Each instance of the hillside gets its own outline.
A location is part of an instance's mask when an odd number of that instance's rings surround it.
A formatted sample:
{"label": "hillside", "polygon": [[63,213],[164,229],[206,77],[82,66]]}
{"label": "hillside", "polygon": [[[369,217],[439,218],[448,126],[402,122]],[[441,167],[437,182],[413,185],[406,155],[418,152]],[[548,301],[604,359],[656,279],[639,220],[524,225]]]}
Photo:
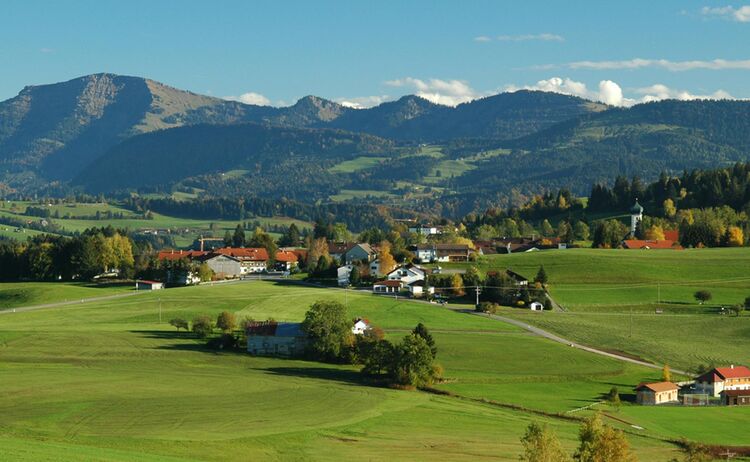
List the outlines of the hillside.
{"label": "hillside", "polygon": [[227,179],[238,178],[247,183],[247,192],[279,189],[283,190],[292,185],[311,185],[311,193],[325,187],[333,181],[324,169],[338,162],[354,158],[362,154],[387,154],[393,144],[385,139],[363,134],[356,134],[334,130],[318,130],[285,128],[254,124],[222,125],[199,125],[155,132],[134,137],[111,149],[85,169],[73,182],[91,192],[109,192],[126,189],[151,188],[158,190],[166,189],[173,183],[198,175],[218,174]]}

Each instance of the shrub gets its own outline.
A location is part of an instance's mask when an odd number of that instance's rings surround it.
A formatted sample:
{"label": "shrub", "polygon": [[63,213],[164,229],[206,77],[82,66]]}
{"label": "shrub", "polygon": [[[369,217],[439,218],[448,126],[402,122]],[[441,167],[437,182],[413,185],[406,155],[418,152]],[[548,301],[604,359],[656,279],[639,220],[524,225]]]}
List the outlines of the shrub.
{"label": "shrub", "polygon": [[188,321],[180,318],[174,318],[169,321],[169,324],[176,328],[179,332],[180,329],[185,329],[185,331],[189,331],[189,326]]}
{"label": "shrub", "polygon": [[192,326],[192,330],[197,336],[201,338],[205,338],[209,336],[213,331],[213,325],[210,317],[206,315],[202,315],[193,319]]}
{"label": "shrub", "polygon": [[237,324],[235,315],[232,312],[224,311],[217,316],[216,326],[220,329],[225,333],[232,332],[230,331],[234,330]]}
{"label": "shrub", "polygon": [[490,314],[494,314],[498,312],[500,308],[499,304],[491,302],[486,302],[481,302],[476,308],[476,311]]}

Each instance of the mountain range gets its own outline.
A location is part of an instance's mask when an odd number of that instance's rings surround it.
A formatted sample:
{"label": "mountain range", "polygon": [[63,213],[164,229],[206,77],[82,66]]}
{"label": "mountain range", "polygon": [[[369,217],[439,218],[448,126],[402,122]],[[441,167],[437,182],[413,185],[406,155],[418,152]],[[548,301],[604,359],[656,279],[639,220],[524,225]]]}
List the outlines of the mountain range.
{"label": "mountain range", "polygon": [[[258,106],[187,92],[145,78],[96,73],[61,83],[26,87],[15,97],[0,103],[0,191],[37,192],[56,184],[60,191],[83,189],[94,193],[147,189],[163,191],[189,183],[214,195],[250,187],[252,193],[325,199],[341,190],[390,190],[436,186],[441,195],[487,196],[496,200],[513,192],[524,194],[560,186],[580,190],[617,174],[655,177],[660,172],[721,165],[747,159],[750,146],[750,103],[742,101],[667,101],[638,105],[627,109],[611,107],[573,96],[535,91],[501,93],[450,108],[411,95],[367,109],[355,109],[311,95],[288,107]],[[304,171],[316,178],[299,178],[304,187],[277,187],[287,171]],[[335,167],[343,162],[354,162],[355,168]],[[440,146],[437,151],[425,151],[424,144]],[[261,190],[250,185],[266,185]]]}

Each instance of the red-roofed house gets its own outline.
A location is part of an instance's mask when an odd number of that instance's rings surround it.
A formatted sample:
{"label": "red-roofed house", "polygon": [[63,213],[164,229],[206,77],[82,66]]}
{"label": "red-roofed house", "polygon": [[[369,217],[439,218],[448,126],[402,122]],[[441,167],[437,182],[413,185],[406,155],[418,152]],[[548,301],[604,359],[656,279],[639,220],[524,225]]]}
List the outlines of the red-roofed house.
{"label": "red-roofed house", "polygon": [[720,396],[721,392],[725,390],[750,390],[750,368],[743,366],[736,366],[732,365],[728,367],[721,367],[715,368],[695,379],[696,390],[705,394],[716,397]]}
{"label": "red-roofed house", "polygon": [[286,250],[280,250],[276,252],[275,258],[276,264],[276,269],[284,271],[289,271],[298,265],[298,254],[292,251]]}
{"label": "red-roofed house", "polygon": [[230,256],[240,261],[243,270],[243,274],[254,273],[259,273],[266,270],[269,259],[268,253],[265,248],[230,248],[226,247],[224,248],[216,249],[213,253]]}
{"label": "red-roofed house", "polygon": [[159,260],[164,261],[173,261],[178,260],[183,258],[191,260],[204,255],[210,253],[206,251],[186,250],[165,250],[159,252],[157,256]]}

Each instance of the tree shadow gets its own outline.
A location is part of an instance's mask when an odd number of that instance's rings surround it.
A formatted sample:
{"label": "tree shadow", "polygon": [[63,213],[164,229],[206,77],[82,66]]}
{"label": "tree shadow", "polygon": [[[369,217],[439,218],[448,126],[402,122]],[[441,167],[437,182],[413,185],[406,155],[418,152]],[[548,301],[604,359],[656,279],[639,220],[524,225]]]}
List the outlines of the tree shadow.
{"label": "tree shadow", "polygon": [[317,366],[307,367],[290,367],[275,367],[259,369],[273,375],[291,377],[309,378],[332,381],[355,385],[361,385],[365,386],[370,385],[363,377],[361,373],[355,370],[342,369],[321,367]]}

